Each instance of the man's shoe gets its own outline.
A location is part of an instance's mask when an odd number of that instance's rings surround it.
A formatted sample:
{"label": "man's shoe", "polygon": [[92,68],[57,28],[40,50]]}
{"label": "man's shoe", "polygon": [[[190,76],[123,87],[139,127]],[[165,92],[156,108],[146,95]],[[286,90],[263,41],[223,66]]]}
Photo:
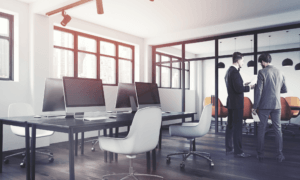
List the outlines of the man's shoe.
{"label": "man's shoe", "polygon": [[279,156],[276,158],[278,162],[283,162],[281,161],[285,160],[285,157],[283,156]]}
{"label": "man's shoe", "polygon": [[235,156],[244,158],[252,156],[250,154],[242,153],[240,154],[236,154]]}
{"label": "man's shoe", "polygon": [[264,157],[260,156],[257,155],[257,160],[258,158],[259,162],[262,162],[264,159]]}
{"label": "man's shoe", "polygon": [[226,151],[226,155],[233,154],[234,152],[234,150],[230,150],[232,151]]}

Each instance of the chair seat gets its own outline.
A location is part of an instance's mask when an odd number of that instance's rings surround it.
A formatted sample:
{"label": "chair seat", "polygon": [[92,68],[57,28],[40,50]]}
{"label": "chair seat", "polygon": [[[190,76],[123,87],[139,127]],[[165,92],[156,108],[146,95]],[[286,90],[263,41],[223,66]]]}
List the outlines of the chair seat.
{"label": "chair seat", "polygon": [[[42,130],[37,129],[36,132],[36,138],[47,137],[45,136],[50,136],[55,133],[53,132],[55,131],[50,131]],[[25,137],[25,128],[21,127],[13,126],[11,128],[14,134],[16,134],[18,136]],[[32,136],[32,131],[30,127],[29,134],[31,138]]]}
{"label": "chair seat", "polygon": [[198,131],[197,130],[197,124],[199,123],[184,123],[181,125],[173,125],[169,127],[169,134],[172,136],[177,136],[186,138],[191,139],[191,138],[193,139],[195,138],[204,136],[207,133],[202,133]]}

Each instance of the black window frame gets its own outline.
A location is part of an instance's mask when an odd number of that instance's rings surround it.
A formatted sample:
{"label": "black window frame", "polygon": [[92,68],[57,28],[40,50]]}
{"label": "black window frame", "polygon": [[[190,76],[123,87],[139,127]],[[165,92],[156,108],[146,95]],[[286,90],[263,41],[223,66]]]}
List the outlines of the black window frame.
{"label": "black window frame", "polygon": [[[182,58],[177,56],[172,55],[160,52],[156,52],[155,55],[155,67],[159,67],[159,81],[158,86],[159,88],[174,89],[182,89]],[[170,70],[170,87],[164,87],[160,86],[162,85],[161,79],[162,80],[162,73],[161,67],[169,68]],[[173,88],[172,85],[172,71],[173,69],[177,69],[180,71],[179,76],[179,88]],[[188,63],[188,67],[185,67],[185,73],[188,72],[188,87],[185,87],[185,89],[189,90],[190,88],[190,64],[189,60],[184,62]],[[165,56],[169,58],[170,60],[171,61],[161,62],[161,56]],[[180,67],[179,68],[175,67],[173,67],[173,63],[179,63]],[[156,63],[156,58],[158,55],[159,59]],[[169,64],[169,66],[166,66],[162,64]],[[178,59],[177,61],[173,61],[173,59]]]}
{"label": "black window frame", "polygon": [[0,80],[9,81],[13,81],[14,79],[14,67],[13,69],[14,63],[14,16],[12,15],[1,12],[0,13],[0,17],[3,18],[8,19],[9,23],[9,37],[3,36],[0,35],[0,39],[5,39],[9,41],[9,77],[7,78],[1,78],[0,76]]}
{"label": "black window frame", "polygon": [[[134,57],[135,51],[135,47],[132,45],[100,37],[68,29],[57,26],[54,26],[54,30],[56,30],[64,32],[73,34],[74,38],[74,46],[73,48],[69,48],[53,45],[53,49],[54,48],[73,51],[74,55],[74,77],[78,78],[78,52],[95,55],[96,56],[97,64],[97,75],[96,79],[100,79],[100,56],[108,57],[111,58],[115,59],[116,67],[115,66],[116,74],[115,84],[104,84],[102,85],[113,86],[118,86],[119,80],[119,60],[124,60],[132,62],[132,85],[134,82],[134,76],[135,68],[134,70],[135,64],[135,55]],[[78,49],[78,36],[79,36],[96,40],[96,52],[92,52],[81,50]],[[100,41],[104,41],[115,45],[115,56],[108,55],[104,54],[101,54],[100,49]],[[128,59],[120,57],[119,56],[119,46],[124,46],[130,48],[132,51],[132,59]]]}

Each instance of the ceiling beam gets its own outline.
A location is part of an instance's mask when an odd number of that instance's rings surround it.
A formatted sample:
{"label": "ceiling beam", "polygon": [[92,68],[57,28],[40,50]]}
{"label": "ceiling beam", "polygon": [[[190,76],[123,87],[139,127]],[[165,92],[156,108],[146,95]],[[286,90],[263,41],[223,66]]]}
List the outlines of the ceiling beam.
{"label": "ceiling beam", "polygon": [[76,2],[62,7],[46,13],[47,16],[51,16],[51,15],[62,12],[64,10],[70,9],[77,6],[84,4],[88,2],[89,2],[94,0],[81,0]]}

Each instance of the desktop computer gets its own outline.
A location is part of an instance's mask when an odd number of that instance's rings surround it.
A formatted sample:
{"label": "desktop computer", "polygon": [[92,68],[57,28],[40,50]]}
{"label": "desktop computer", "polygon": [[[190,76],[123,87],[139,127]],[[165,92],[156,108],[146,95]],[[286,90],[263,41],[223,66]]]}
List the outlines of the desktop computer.
{"label": "desktop computer", "polygon": [[116,100],[116,104],[115,108],[119,111],[125,111],[131,109],[131,112],[136,112],[137,110],[137,103],[135,85],[133,84],[123,83],[119,83],[118,86],[118,91]]}
{"label": "desktop computer", "polygon": [[[103,87],[102,80],[100,79],[77,78],[72,77],[63,77],[63,85],[65,105],[65,109],[67,114],[67,117],[74,117],[77,115],[82,115],[86,112],[105,112],[106,108],[105,107],[105,103]],[[109,117],[104,117],[107,118]]]}
{"label": "desktop computer", "polygon": [[47,78],[45,82],[44,98],[43,102],[43,106],[42,111],[46,113],[48,114],[45,116],[54,116],[65,115],[65,107],[63,89],[63,83],[62,79]]}
{"label": "desktop computer", "polygon": [[141,108],[152,106],[161,107],[160,102],[158,87],[156,83],[151,83],[135,82],[136,93],[137,95],[138,107]]}

